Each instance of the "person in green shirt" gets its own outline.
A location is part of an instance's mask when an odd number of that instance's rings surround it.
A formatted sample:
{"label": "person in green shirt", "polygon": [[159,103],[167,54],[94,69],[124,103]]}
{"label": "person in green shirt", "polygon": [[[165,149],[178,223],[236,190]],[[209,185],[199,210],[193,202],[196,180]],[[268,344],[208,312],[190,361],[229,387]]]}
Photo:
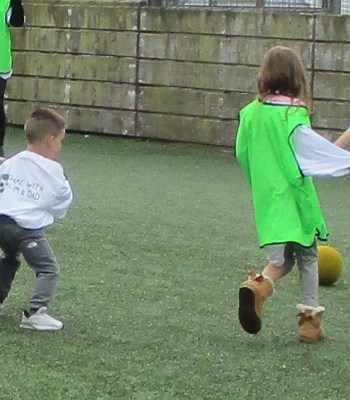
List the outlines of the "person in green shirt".
{"label": "person in green shirt", "polygon": [[3,150],[6,124],[6,120],[4,104],[4,99],[7,83],[12,74],[12,63],[13,65],[11,43],[10,26],[17,27],[23,26],[25,18],[21,0],[0,0],[0,47],[1,51],[0,62],[0,158],[4,158],[4,148]]}
{"label": "person in green shirt", "polygon": [[[251,271],[248,279],[239,290],[239,320],[243,329],[250,334],[257,334],[261,330],[264,301],[273,293],[274,283],[291,271],[296,262],[299,269],[301,296],[301,302],[298,306],[299,312],[298,335],[300,341],[313,343],[321,340],[324,336],[322,320],[325,309],[319,305],[318,290],[317,240],[327,240],[328,233],[312,178],[312,176],[340,176],[350,172],[350,153],[332,144],[312,130],[309,115],[311,101],[306,80],[305,68],[297,54],[287,47],[275,46],[266,53],[258,75],[258,95],[256,99],[241,109],[239,113],[239,121],[235,146],[235,155],[247,178],[251,188],[259,246],[264,249],[269,263],[260,275]],[[321,151],[314,150],[317,146]]]}

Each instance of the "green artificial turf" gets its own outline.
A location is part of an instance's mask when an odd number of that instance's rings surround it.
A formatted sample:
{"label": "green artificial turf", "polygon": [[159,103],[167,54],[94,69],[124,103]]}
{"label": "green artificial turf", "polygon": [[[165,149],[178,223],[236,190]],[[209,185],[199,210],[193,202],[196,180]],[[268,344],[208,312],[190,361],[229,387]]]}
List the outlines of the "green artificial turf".
{"label": "green artificial turf", "polygon": [[[231,150],[188,144],[163,143],[103,136],[67,135],[61,157],[76,196],[67,218],[47,233],[61,266],[62,274],[50,312],[65,322],[65,330],[55,333],[40,333],[19,329],[20,314],[30,296],[34,277],[24,262],[6,304],[6,314],[0,317],[0,341],[1,353],[0,374],[0,400],[96,400],[117,399],[262,400],[273,399],[296,400],[346,400],[350,398],[349,313],[349,284],[350,234],[349,213],[350,183],[348,178],[316,181],[331,234],[330,244],[338,248],[344,256],[344,272],[337,286],[320,289],[321,302],[326,308],[325,323],[328,339],[317,345],[300,344],[296,339],[297,319],[296,305],[299,301],[298,274],[294,271],[278,283],[274,297],[267,301],[262,332],[252,337],[241,330],[237,318],[237,290],[251,267],[261,270],[265,262],[264,255],[257,245],[249,189],[235,161]],[[8,153],[24,148],[23,132],[11,128],[5,140]]]}

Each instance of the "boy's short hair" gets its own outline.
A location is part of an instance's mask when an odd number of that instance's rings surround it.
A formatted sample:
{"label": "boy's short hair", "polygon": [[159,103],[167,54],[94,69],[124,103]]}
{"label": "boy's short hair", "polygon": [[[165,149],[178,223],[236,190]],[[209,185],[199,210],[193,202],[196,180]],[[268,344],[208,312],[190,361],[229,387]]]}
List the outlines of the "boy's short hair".
{"label": "boy's short hair", "polygon": [[38,108],[28,117],[25,123],[24,129],[26,138],[29,144],[37,144],[42,142],[46,135],[50,135],[57,136],[65,129],[66,125],[65,119],[59,114],[55,111],[49,108]]}

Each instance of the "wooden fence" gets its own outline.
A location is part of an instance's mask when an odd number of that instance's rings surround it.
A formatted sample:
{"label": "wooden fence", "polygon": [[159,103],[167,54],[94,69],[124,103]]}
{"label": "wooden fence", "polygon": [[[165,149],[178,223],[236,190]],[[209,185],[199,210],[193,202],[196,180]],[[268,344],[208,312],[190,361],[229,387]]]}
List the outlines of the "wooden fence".
{"label": "wooden fence", "polygon": [[202,9],[149,7],[143,4],[89,3],[73,3],[31,2],[27,0],[25,7],[27,26],[22,29],[13,29],[14,75],[8,84],[7,115],[10,123],[21,125],[28,114],[38,105],[51,106],[66,116],[70,130],[194,142],[226,146],[232,145],[237,122],[237,111],[255,96],[257,71],[265,52],[272,46],[283,45],[293,48],[300,54],[307,69],[314,100],[314,127],[325,134],[336,135],[350,125],[350,17],[330,15],[271,13],[259,11],[237,11],[226,9]]}

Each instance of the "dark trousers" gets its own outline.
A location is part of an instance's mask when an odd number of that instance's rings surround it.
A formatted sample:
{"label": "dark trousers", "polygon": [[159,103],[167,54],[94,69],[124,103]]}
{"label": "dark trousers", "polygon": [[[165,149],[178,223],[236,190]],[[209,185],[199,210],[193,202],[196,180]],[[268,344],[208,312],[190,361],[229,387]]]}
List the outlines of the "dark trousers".
{"label": "dark trousers", "polygon": [[4,99],[5,91],[7,83],[7,80],[0,78],[0,147],[2,147],[4,143],[5,132],[6,122],[4,104]]}
{"label": "dark trousers", "polygon": [[59,267],[48,241],[44,238],[42,229],[31,230],[22,228],[13,220],[4,216],[0,216],[0,246],[4,254],[0,261],[0,302],[3,302],[8,295],[17,271],[20,265],[20,254],[22,254],[27,263],[34,271],[36,279],[32,296],[29,305],[29,310],[35,310],[48,305],[52,298],[59,275]]}

